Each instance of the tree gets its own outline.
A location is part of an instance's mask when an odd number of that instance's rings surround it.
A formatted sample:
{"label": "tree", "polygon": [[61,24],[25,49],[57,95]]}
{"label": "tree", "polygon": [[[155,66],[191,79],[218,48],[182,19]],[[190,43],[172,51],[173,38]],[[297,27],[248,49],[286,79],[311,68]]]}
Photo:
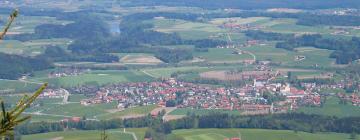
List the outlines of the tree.
{"label": "tree", "polygon": [[109,138],[107,134],[106,135],[106,130],[103,130],[102,134],[101,132],[101,136],[100,140],[109,140]]}
{"label": "tree", "polygon": [[[33,95],[29,97],[26,95],[20,100],[18,102],[15,108],[11,110],[6,109],[4,101],[0,101],[1,106],[0,125],[0,135],[1,139],[5,140],[6,139],[14,139],[14,128],[21,123],[29,119],[30,119],[31,116],[24,116],[26,117],[21,116],[25,109],[29,107],[35,100],[43,91],[47,86],[47,82],[41,86],[41,88],[36,91]],[[8,30],[18,14],[18,10],[14,10],[10,16],[9,15],[9,20],[0,36],[0,40],[2,40],[5,36]]]}

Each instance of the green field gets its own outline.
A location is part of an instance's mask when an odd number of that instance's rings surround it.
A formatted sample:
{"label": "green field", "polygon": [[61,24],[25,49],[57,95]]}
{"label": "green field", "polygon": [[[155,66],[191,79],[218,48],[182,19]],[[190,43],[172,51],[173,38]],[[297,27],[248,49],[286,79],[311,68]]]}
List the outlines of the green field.
{"label": "green field", "polygon": [[177,130],[173,131],[173,134],[168,135],[168,139],[170,140],[176,136],[183,138],[186,140],[223,140],[227,138],[239,137],[240,134],[243,140],[347,140],[350,138],[350,134],[334,133],[314,133],[316,134],[311,133],[299,132],[295,133],[294,131],[282,130],[274,130],[254,129],[191,129],[187,130]]}
{"label": "green field", "polygon": [[[329,54],[330,55],[332,51],[329,50],[319,49],[309,47],[297,48],[297,51],[288,51],[284,49],[276,48],[273,43],[268,43],[267,45],[263,46],[257,45],[259,46],[253,46],[246,48],[241,48],[244,50],[254,53],[254,54],[259,61],[266,60],[271,60],[272,62],[281,64],[282,66],[299,67],[314,67],[312,66],[317,65],[320,67],[332,67],[334,62],[334,59],[329,58]],[[306,56],[305,60],[300,61],[296,61],[295,58],[297,56]]]}
{"label": "green field", "polygon": [[65,48],[67,47],[71,40],[69,39],[55,38],[57,39],[49,39],[33,40],[25,42],[23,42],[15,40],[6,40],[1,42],[0,45],[0,52],[11,54],[23,55],[28,56],[35,56],[40,54],[44,52],[46,48],[47,47],[56,46],[54,45],[59,46]]}
{"label": "green field", "polygon": [[30,79],[33,81],[38,81],[47,82],[50,84],[55,86],[70,87],[81,85],[90,84],[102,85],[111,83],[130,82],[140,82],[149,81],[153,79],[153,78],[146,74],[140,71],[138,71],[132,70],[134,71],[126,70],[106,70],[102,71],[98,70],[100,71],[94,71],[76,76],[72,76],[56,78],[41,77],[37,77]]}
{"label": "green field", "polygon": [[324,106],[322,107],[303,107],[296,111],[298,112],[303,112],[307,114],[316,114],[333,116],[342,117],[360,116],[360,108],[355,106],[352,106],[350,102],[346,105],[339,104],[339,99],[336,97],[328,97]]}
{"label": "green field", "polygon": [[[26,135],[21,136],[22,140],[50,140],[58,138],[59,139],[61,138],[65,140],[99,140],[101,136],[102,131],[96,130],[90,130],[86,131],[74,130],[75,131],[57,132],[53,132],[40,134]],[[134,140],[133,136],[131,134],[123,132],[123,129],[112,129],[105,131],[108,135],[110,140]],[[125,131],[128,132],[135,133],[135,137],[136,136],[138,140],[142,140],[143,137],[144,139],[146,128],[129,128]]]}
{"label": "green field", "polygon": [[233,54],[233,52],[237,51],[234,49],[228,49],[216,48],[212,48],[207,52],[195,52],[194,55],[195,57],[199,57],[201,59],[205,59],[205,61],[212,63],[239,63],[243,61],[244,60],[251,60],[252,58],[252,56],[248,54]]}
{"label": "green field", "polygon": [[151,105],[149,106],[143,106],[131,108],[125,109],[125,110],[113,113],[109,113],[97,115],[97,118],[103,120],[118,118],[124,117],[124,116],[141,115],[146,115],[150,113],[150,112],[156,108],[156,105]]}
{"label": "green field", "polygon": [[4,92],[8,91],[13,92],[32,92],[34,91],[42,85],[31,83],[15,80],[0,80],[0,91]]}
{"label": "green field", "polygon": [[155,20],[150,20],[145,22],[153,23],[155,25],[154,29],[158,31],[170,33],[175,32],[179,34],[182,38],[187,39],[203,39],[208,38],[212,36],[216,36],[217,34],[226,32],[226,30],[220,28],[213,24],[186,21],[182,20],[172,19],[153,19]]}
{"label": "green field", "polygon": [[203,71],[209,69],[206,67],[191,66],[187,67],[174,67],[164,68],[148,69],[144,69],[143,71],[151,75],[152,77],[161,78],[161,77],[168,78],[170,77],[172,73],[179,72],[187,72],[191,71],[196,72]]}

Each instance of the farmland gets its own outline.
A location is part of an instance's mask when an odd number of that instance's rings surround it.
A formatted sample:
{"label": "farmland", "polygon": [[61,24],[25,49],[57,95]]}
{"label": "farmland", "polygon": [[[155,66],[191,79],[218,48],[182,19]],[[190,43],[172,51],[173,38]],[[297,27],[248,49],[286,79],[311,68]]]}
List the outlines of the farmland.
{"label": "farmland", "polygon": [[301,112],[309,114],[330,115],[329,116],[345,117],[358,116],[360,115],[360,111],[359,107],[353,106],[352,107],[351,103],[345,105],[343,104],[339,104],[339,102],[340,100],[335,97],[329,97],[323,106],[324,107],[304,107],[300,108],[297,112]]}
{"label": "farmland", "polygon": [[[22,140],[44,140],[55,139],[59,139],[84,140],[96,140],[100,139],[100,138],[102,131],[97,130],[81,131],[76,130],[76,131],[56,132],[47,133],[43,134],[28,135],[22,136]],[[124,134],[123,129],[113,129],[105,131],[111,140],[119,139],[124,140],[133,140],[133,136],[129,133],[125,133]],[[136,137],[140,139],[144,137],[146,128],[135,128],[133,129],[126,129],[127,132],[130,132],[135,133]]]}
{"label": "farmland", "polygon": [[49,84],[57,86],[70,87],[79,85],[90,84],[101,85],[110,83],[131,82],[137,82],[153,80],[151,79],[153,78],[140,71],[116,71],[108,70],[106,71],[94,71],[80,75],[76,76],[72,76],[56,78],[39,77],[31,79],[31,80],[36,81],[48,82]]}
{"label": "farmland", "polygon": [[241,136],[242,139],[249,140],[260,140],[264,139],[269,140],[277,140],[281,139],[292,140],[345,140],[349,139],[349,134],[333,133],[311,133],[299,132],[295,133],[294,131],[280,130],[274,130],[254,129],[194,129],[190,130],[175,130],[172,135],[169,136],[169,139],[176,136],[183,138],[186,140],[222,140],[226,138],[230,138],[237,137]]}

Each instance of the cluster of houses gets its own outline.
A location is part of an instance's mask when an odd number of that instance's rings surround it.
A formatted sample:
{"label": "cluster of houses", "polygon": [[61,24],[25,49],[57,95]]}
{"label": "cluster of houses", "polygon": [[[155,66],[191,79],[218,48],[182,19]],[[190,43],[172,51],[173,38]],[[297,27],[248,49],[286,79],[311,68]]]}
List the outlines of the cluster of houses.
{"label": "cluster of houses", "polygon": [[356,94],[347,95],[345,94],[338,94],[338,96],[339,98],[348,102],[350,102],[353,104],[351,105],[358,106],[360,107],[360,96]]}
{"label": "cluster of houses", "polygon": [[50,89],[45,89],[42,94],[39,95],[39,98],[63,98],[63,102],[64,104],[68,103],[69,98],[70,94],[71,93],[67,90],[62,88],[56,89],[52,89],[48,88]]}
{"label": "cluster of houses", "polygon": [[[290,84],[272,83],[268,83],[264,81],[258,81],[254,80],[254,84],[236,88],[214,87],[177,81],[176,79],[163,80],[165,81],[153,82],[129,83],[112,84],[97,88],[89,87],[89,90],[84,87],[79,87],[78,91],[90,92],[94,93],[92,97],[81,101],[81,104],[86,106],[88,105],[114,102],[118,103],[118,108],[120,109],[138,106],[152,105],[156,105],[164,107],[190,108],[199,109],[212,109],[237,110],[252,113],[270,113],[285,112],[292,109],[296,109],[300,105],[320,105],[320,95],[314,93],[310,93],[290,86]],[[265,93],[272,94],[276,97],[282,99],[275,102],[270,101],[263,96]],[[169,102],[175,103],[171,106]]]}
{"label": "cluster of houses", "polygon": [[77,76],[82,74],[90,70],[81,69],[71,68],[68,68],[64,69],[60,69],[53,71],[49,72],[48,77],[49,78],[57,78],[62,77],[73,76]]}

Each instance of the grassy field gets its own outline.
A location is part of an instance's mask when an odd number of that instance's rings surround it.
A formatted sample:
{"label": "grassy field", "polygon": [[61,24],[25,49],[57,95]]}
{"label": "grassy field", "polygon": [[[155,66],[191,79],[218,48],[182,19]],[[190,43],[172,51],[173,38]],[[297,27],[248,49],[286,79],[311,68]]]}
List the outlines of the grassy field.
{"label": "grassy field", "polygon": [[241,112],[240,111],[236,111],[220,110],[213,110],[199,109],[195,109],[183,108],[179,108],[181,109],[177,109],[169,113],[169,115],[187,115],[189,113],[193,113],[197,115],[207,115],[213,113],[225,113],[231,115],[241,115]]}
{"label": "grassy field", "polygon": [[41,85],[33,83],[29,83],[21,81],[15,80],[0,80],[0,91],[7,92],[5,91],[16,92],[30,92],[37,91],[35,90],[41,86]]}
{"label": "grassy field", "polygon": [[65,48],[67,47],[71,40],[69,39],[57,38],[59,39],[49,39],[33,40],[25,42],[22,42],[14,40],[9,40],[1,41],[0,46],[0,52],[11,54],[23,55],[28,56],[35,56],[40,54],[43,53],[46,48],[47,47],[56,46],[54,45],[59,46]]}
{"label": "grassy field", "polygon": [[171,140],[175,136],[181,137],[187,140],[223,140],[227,138],[239,137],[240,134],[243,140],[347,140],[351,137],[349,134],[335,133],[314,133],[316,134],[310,133],[300,132],[296,133],[292,131],[282,130],[275,130],[253,129],[190,129],[188,130],[177,130],[173,131],[173,134],[169,135],[168,139]]}
{"label": "grassy field", "polygon": [[148,69],[144,69],[143,71],[147,73],[153,77],[157,78],[161,78],[161,77],[165,78],[169,78],[170,77],[172,73],[179,72],[186,72],[191,71],[196,72],[203,71],[209,69],[206,67],[191,66],[187,67],[174,67],[164,68]]}
{"label": "grassy field", "polygon": [[[293,66],[302,67],[314,67],[312,66],[317,65],[320,67],[329,67],[333,66],[334,59],[329,58],[329,54],[330,55],[332,51],[329,50],[319,49],[309,47],[297,48],[297,51],[288,51],[284,49],[276,48],[273,43],[268,43],[267,45],[263,46],[257,45],[259,46],[253,46],[246,48],[241,48],[244,50],[251,52],[256,56],[257,60],[270,60],[276,63],[278,63],[284,66],[288,66],[293,67]],[[303,56],[307,57],[304,60],[300,61],[296,61],[295,58],[297,56]]]}
{"label": "grassy field", "polygon": [[119,61],[120,63],[129,64],[159,64],[163,62],[152,55],[154,54],[137,53],[128,53],[126,54],[120,54],[121,57]]}
{"label": "grassy field", "polygon": [[158,31],[170,33],[174,32],[179,33],[180,36],[185,39],[203,39],[208,38],[211,36],[217,35],[217,34],[226,32],[227,31],[218,27],[214,24],[203,23],[197,22],[193,22],[181,20],[169,19],[156,19],[152,20],[146,21],[147,22],[153,23],[155,25],[154,29]]}
{"label": "grassy field", "polygon": [[[99,140],[101,135],[102,131],[96,130],[90,130],[86,131],[74,130],[75,131],[57,132],[53,132],[41,134],[26,135],[22,136],[22,140],[52,140],[57,138],[63,140]],[[106,131],[108,135],[110,140],[133,140],[133,138],[131,134],[125,133],[124,134],[123,129],[111,129]],[[146,129],[148,128],[128,128],[127,127],[126,132],[130,132],[135,133],[135,134],[138,139],[138,140],[142,140],[144,138]]]}
{"label": "grassy field", "polygon": [[228,49],[216,48],[212,48],[207,52],[195,52],[193,56],[198,57],[202,59],[206,59],[204,60],[211,63],[234,63],[238,62],[239,63],[245,60],[251,60],[252,58],[252,56],[248,54],[233,54],[233,52],[237,51],[234,49]]}
{"label": "grassy field", "polygon": [[149,106],[145,106],[130,108],[126,109],[122,111],[113,113],[109,113],[97,115],[97,118],[103,120],[118,118],[129,116],[144,115],[148,114],[157,107],[155,106],[157,105],[151,105]]}
{"label": "grassy field", "polygon": [[56,78],[38,77],[36,77],[32,79],[31,80],[47,82],[52,85],[65,87],[69,87],[88,84],[96,84],[101,85],[110,83],[131,82],[136,82],[149,81],[153,79],[153,78],[146,74],[140,71],[120,70],[106,70],[102,71],[100,70],[98,71],[94,71],[80,75],[76,76],[72,76]]}
{"label": "grassy field", "polygon": [[339,104],[339,99],[336,97],[328,97],[328,98],[324,106],[322,107],[303,107],[296,111],[299,112],[303,112],[307,114],[314,114],[327,115],[341,117],[360,116],[360,108],[355,106],[352,106],[351,103],[346,104],[348,105],[343,105]]}

